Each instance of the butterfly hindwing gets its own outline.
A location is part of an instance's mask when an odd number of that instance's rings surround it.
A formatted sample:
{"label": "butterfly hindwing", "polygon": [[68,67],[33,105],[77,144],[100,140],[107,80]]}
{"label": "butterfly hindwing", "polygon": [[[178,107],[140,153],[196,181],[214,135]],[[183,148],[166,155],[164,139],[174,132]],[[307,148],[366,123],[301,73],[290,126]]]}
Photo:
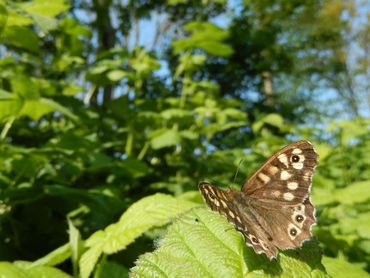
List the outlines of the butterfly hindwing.
{"label": "butterfly hindwing", "polygon": [[275,205],[264,202],[256,202],[252,209],[259,217],[259,222],[265,232],[271,236],[272,240],[272,244],[280,249],[284,249],[300,247],[302,243],[312,237],[311,228],[314,223],[315,223],[314,208],[308,197],[303,202],[292,206],[287,206]]}

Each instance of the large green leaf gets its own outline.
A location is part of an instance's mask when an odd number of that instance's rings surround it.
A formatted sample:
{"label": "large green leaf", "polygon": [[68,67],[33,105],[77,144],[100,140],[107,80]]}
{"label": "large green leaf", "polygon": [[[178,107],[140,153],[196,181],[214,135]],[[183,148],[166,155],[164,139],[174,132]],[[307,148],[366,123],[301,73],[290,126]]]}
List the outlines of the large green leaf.
{"label": "large green leaf", "polygon": [[20,26],[7,26],[4,30],[1,37],[0,38],[3,43],[10,45],[36,53],[39,51],[39,41],[38,37],[35,32],[31,30],[28,28]]}
{"label": "large green leaf", "polygon": [[65,273],[58,269],[52,267],[46,266],[34,266],[29,262],[18,261],[14,263],[4,262],[0,262],[0,276],[6,278],[41,278],[45,277],[66,278],[70,278],[71,276]]}
{"label": "large green leaf", "polygon": [[242,235],[235,230],[224,218],[208,210],[200,208],[191,211],[182,216],[169,228],[166,236],[159,244],[159,248],[152,253],[142,255],[137,262],[135,267],[131,269],[131,276],[136,277],[258,277],[270,275],[276,275],[282,277],[325,277],[324,269],[320,262],[320,250],[316,244],[306,244],[300,252],[288,251],[280,253],[277,260],[269,261],[265,255],[256,255],[251,247],[246,247]]}
{"label": "large green leaf", "polygon": [[356,203],[363,202],[370,200],[370,180],[359,182],[358,182],[351,184],[346,187],[342,189],[339,189],[334,192],[334,198],[339,202],[345,204],[352,204]]}
{"label": "large green leaf", "polygon": [[82,256],[80,263],[80,272],[82,278],[88,277],[92,271],[101,254],[111,254],[124,249],[138,237],[152,227],[164,225],[179,214],[197,205],[196,203],[191,202],[181,199],[177,199],[171,196],[162,194],[155,194],[155,195],[144,198],[134,204],[123,214],[118,222],[107,227],[104,231],[100,230],[93,234],[90,238],[86,240],[86,246],[88,249]]}
{"label": "large green leaf", "polygon": [[334,258],[332,258],[324,256],[322,260],[322,262],[324,265],[328,273],[331,277],[340,278],[345,278],[349,277],[354,278],[363,278],[370,277],[369,273],[365,272],[360,266],[354,265],[346,261]]}

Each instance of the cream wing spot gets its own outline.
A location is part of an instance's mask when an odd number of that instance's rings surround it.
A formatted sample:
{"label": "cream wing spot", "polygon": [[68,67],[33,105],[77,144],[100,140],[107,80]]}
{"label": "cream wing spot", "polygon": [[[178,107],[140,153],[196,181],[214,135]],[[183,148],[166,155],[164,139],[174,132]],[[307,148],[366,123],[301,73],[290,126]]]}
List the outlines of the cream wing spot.
{"label": "cream wing spot", "polygon": [[301,170],[303,168],[304,164],[300,162],[296,162],[298,163],[292,163],[293,168],[299,170]]}
{"label": "cream wing spot", "polygon": [[208,187],[208,189],[212,194],[216,194],[215,193],[212,187]]}
{"label": "cream wing spot", "polygon": [[281,194],[281,192],[277,190],[273,190],[275,191],[272,191],[272,195],[276,198],[278,198]]}
{"label": "cream wing spot", "polygon": [[289,164],[288,161],[288,157],[284,154],[282,154],[278,156],[279,161],[285,165],[287,168]]}
{"label": "cream wing spot", "polygon": [[231,218],[235,218],[235,215],[234,214],[230,209],[229,212],[228,212]]}
{"label": "cream wing spot", "polygon": [[269,179],[271,178],[263,173],[259,173],[258,176],[259,179],[262,180],[264,184],[268,183],[271,179]]}
{"label": "cream wing spot", "polygon": [[294,199],[294,195],[292,193],[288,192],[283,194],[283,198],[288,201],[290,201]]}
{"label": "cream wing spot", "polygon": [[281,180],[288,180],[292,175],[287,171],[282,171],[280,176]]}
{"label": "cream wing spot", "polygon": [[242,224],[241,220],[239,216],[236,216],[236,220],[241,224]]}
{"label": "cream wing spot", "polygon": [[225,201],[221,200],[220,201],[221,203],[224,208],[227,208],[227,205]]}
{"label": "cream wing spot", "polygon": [[298,187],[298,183],[296,182],[288,182],[287,186],[289,190],[296,190]]}
{"label": "cream wing spot", "polygon": [[267,170],[269,174],[273,176],[278,172],[279,172],[279,168],[275,166],[270,166]]}
{"label": "cream wing spot", "polygon": [[291,152],[294,154],[301,154],[302,152],[302,150],[298,148],[296,148]]}
{"label": "cream wing spot", "polygon": [[225,199],[227,199],[227,197],[225,193],[223,192],[225,191],[220,191],[221,198],[222,197]]}

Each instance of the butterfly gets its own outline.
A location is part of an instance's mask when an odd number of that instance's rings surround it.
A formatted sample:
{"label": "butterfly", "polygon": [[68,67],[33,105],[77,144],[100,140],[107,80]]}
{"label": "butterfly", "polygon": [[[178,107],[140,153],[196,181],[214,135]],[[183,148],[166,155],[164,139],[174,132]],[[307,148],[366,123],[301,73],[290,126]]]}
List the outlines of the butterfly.
{"label": "butterfly", "polygon": [[288,249],[300,247],[304,241],[308,240],[312,237],[311,228],[315,221],[315,210],[310,200],[310,193],[313,173],[317,163],[318,156],[310,142],[306,141],[298,141],[287,146],[273,154],[244,184],[240,192],[234,189],[222,190],[207,182],[199,183],[199,189],[203,197],[212,210],[216,211],[227,218],[244,237],[246,244],[252,247],[257,254],[265,253],[270,260],[276,258],[278,249]]}

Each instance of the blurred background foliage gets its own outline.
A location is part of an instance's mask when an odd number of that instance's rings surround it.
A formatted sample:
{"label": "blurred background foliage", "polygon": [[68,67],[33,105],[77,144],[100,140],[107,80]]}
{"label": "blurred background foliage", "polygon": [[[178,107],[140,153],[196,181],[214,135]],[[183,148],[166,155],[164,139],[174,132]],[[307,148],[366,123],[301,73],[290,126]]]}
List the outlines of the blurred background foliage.
{"label": "blurred background foliage", "polygon": [[[360,277],[370,271],[370,23],[370,7],[368,1],[312,0],[245,1],[207,0],[200,1],[182,0],[153,1],[109,0],[54,0],[4,1],[0,2],[0,261],[0,272],[16,275],[26,270],[34,275],[87,276],[94,271],[95,277],[125,277],[139,255],[154,250],[153,239],[164,235],[168,221],[186,209],[203,204],[197,191],[198,182],[207,178],[222,186],[239,185],[275,151],[292,141],[303,139],[312,140],[321,157],[314,179],[313,201],[317,208],[318,224],[313,231],[324,255],[323,263],[328,273],[336,269],[356,269]],[[238,166],[239,174],[233,179]]]}

